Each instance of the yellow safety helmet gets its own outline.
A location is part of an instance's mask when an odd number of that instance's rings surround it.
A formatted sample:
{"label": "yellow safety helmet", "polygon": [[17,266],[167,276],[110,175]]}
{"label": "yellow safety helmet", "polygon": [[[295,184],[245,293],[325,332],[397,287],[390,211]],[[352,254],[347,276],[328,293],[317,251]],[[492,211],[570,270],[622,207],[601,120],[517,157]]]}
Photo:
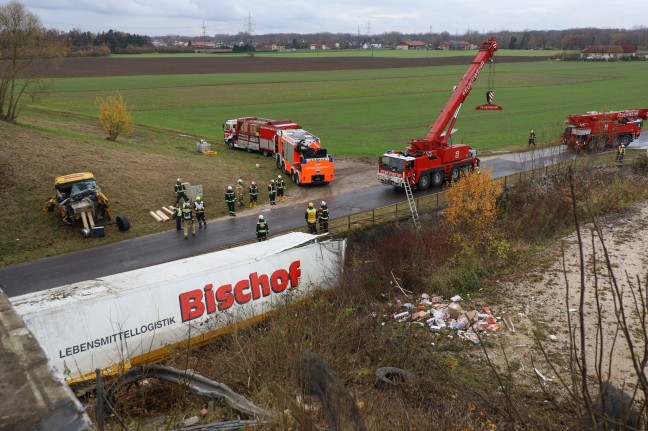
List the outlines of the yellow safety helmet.
{"label": "yellow safety helmet", "polygon": [[199,196],[197,196],[196,199],[196,201],[201,201],[201,197]]}
{"label": "yellow safety helmet", "polygon": [[314,206],[314,205],[312,202],[308,204],[309,209],[310,208],[313,208]]}

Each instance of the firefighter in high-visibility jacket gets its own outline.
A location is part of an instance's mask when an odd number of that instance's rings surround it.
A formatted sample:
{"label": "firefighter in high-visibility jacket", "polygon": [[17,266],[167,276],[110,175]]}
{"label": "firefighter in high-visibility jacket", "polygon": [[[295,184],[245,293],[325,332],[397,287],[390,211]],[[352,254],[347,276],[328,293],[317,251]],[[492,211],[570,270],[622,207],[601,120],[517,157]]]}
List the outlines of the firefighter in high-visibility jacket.
{"label": "firefighter in high-visibility jacket", "polygon": [[197,196],[194,205],[195,216],[198,223],[199,229],[200,229],[204,226],[206,229],[205,210],[204,203],[202,200],[201,196]]}
{"label": "firefighter in high-visibility jacket", "polygon": [[175,186],[174,185],[174,190],[176,194],[176,203],[179,203],[181,198],[182,198],[184,202],[187,202],[189,199],[186,192],[186,187],[182,182],[180,178],[177,178],[177,180]]}
{"label": "firefighter in high-visibility jacket", "polygon": [[249,203],[250,208],[255,207],[256,208],[259,191],[255,181],[252,181],[251,185],[249,188],[250,205]]}
{"label": "firefighter in high-visibility jacket", "polygon": [[189,201],[188,201],[183,204],[182,211],[183,226],[184,232],[184,237],[186,241],[188,238],[188,233],[190,226],[192,231],[192,236],[195,236],[196,231],[194,223],[193,211],[191,205]]}
{"label": "firefighter in high-visibility jacket", "polygon": [[328,232],[329,210],[329,209],[325,201],[321,201],[320,207],[318,210],[318,212],[319,230],[324,232]]}
{"label": "firefighter in high-visibility jacket", "polygon": [[314,203],[309,203],[305,215],[305,219],[307,223],[308,231],[309,233],[316,234],[317,232],[317,211],[314,207]]}
{"label": "firefighter in high-visibility jacket", "polygon": [[269,233],[269,226],[263,215],[259,215],[258,221],[256,225],[256,230],[257,240],[260,241],[264,241],[266,240]]}
{"label": "firefighter in high-visibility jacket", "polygon": [[177,202],[174,208],[174,215],[176,222],[176,230],[178,231],[182,230],[182,206],[178,203]]}
{"label": "firefighter in high-visibility jacket", "polygon": [[625,152],[625,147],[621,144],[619,144],[617,148],[617,152],[616,159],[619,163],[623,163],[623,160]]}
{"label": "firefighter in high-visibility jacket", "polygon": [[285,184],[283,180],[281,175],[278,175],[277,184],[276,182],[277,194],[277,201],[282,202],[284,201],[284,198]]}
{"label": "firefighter in high-visibility jacket", "polygon": [[228,186],[227,190],[225,194],[225,201],[228,207],[229,215],[232,216],[236,216],[235,209],[236,211],[236,199],[234,191],[232,187],[233,186]]}

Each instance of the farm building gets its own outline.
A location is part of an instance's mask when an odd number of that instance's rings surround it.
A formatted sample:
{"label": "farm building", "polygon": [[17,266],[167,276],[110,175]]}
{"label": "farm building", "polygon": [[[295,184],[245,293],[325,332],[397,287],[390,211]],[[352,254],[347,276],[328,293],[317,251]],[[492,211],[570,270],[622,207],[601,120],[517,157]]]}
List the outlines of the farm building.
{"label": "farm building", "polygon": [[636,47],[631,45],[592,45],[581,51],[580,56],[581,59],[596,60],[617,60],[623,58],[631,58],[636,56]]}
{"label": "farm building", "polygon": [[426,46],[425,42],[420,41],[406,40],[397,44],[396,47],[397,50],[409,50],[424,49],[427,47]]}
{"label": "farm building", "polygon": [[453,40],[449,41],[446,41],[441,44],[441,49],[446,50],[468,50],[477,49],[477,46],[466,41],[460,41]]}

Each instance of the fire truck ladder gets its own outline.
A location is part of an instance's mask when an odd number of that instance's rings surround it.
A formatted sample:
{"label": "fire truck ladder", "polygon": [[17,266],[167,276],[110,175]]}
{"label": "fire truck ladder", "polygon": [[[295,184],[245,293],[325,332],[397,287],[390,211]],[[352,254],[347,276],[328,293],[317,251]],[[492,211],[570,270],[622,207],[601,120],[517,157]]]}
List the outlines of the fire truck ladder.
{"label": "fire truck ladder", "polygon": [[421,228],[421,225],[417,209],[415,199],[414,201],[412,190],[408,180],[405,178],[404,185],[404,189],[405,189],[408,202],[411,213],[412,213],[412,217],[415,227],[417,230]]}

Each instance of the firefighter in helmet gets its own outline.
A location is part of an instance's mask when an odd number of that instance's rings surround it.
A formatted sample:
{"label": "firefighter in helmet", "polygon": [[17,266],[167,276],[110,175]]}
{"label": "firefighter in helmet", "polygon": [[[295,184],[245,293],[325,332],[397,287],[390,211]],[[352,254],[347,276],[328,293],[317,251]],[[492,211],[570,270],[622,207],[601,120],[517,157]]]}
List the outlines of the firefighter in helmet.
{"label": "firefighter in helmet", "polygon": [[269,226],[263,215],[259,215],[257,224],[256,225],[256,230],[257,240],[260,241],[265,241],[267,238],[268,233],[269,235]]}
{"label": "firefighter in helmet", "polygon": [[273,178],[268,186],[269,197],[270,205],[276,205],[276,197],[277,191],[275,181]]}
{"label": "firefighter in helmet", "polygon": [[617,161],[622,164],[625,153],[625,147],[622,145],[624,144],[619,144],[617,148],[616,161]]}
{"label": "firefighter in helmet", "polygon": [[175,183],[174,190],[176,194],[176,203],[179,203],[181,198],[183,198],[184,202],[188,201],[189,199],[186,192],[186,187],[182,182],[180,178],[177,178],[176,185]]}
{"label": "firefighter in helmet", "polygon": [[316,234],[317,232],[317,211],[314,207],[314,205],[312,202],[308,204],[308,207],[305,213],[305,219],[307,223],[308,231],[309,233]]}
{"label": "firefighter in helmet", "polygon": [[259,191],[255,181],[252,181],[251,185],[249,188],[249,195],[250,201],[249,205],[251,207],[249,208],[256,207]]}
{"label": "firefighter in helmet", "polygon": [[183,203],[182,212],[183,225],[184,233],[184,237],[186,241],[188,238],[188,231],[191,226],[192,236],[195,236],[196,230],[195,231],[194,218],[191,203],[187,201]]}
{"label": "firefighter in helmet", "polygon": [[528,146],[531,147],[531,146],[535,147],[536,141],[536,135],[533,129],[531,129],[529,135],[528,142]]}
{"label": "firefighter in helmet", "polygon": [[174,210],[174,217],[176,221],[176,230],[181,232],[182,228],[182,207],[181,205],[178,201],[175,205]]}
{"label": "firefighter in helmet", "polygon": [[225,201],[228,207],[229,215],[232,216],[236,216],[235,209],[236,211],[236,199],[234,191],[232,187],[233,186],[228,186],[227,190],[225,194]]}
{"label": "firefighter in helmet", "polygon": [[236,189],[236,194],[237,200],[240,206],[244,206],[244,200],[246,189],[245,185],[242,179],[243,178],[239,178],[237,182]]}
{"label": "firefighter in helmet", "polygon": [[284,196],[285,184],[283,180],[281,175],[278,175],[277,183],[276,188],[277,186],[277,199],[280,203],[284,201]]}
{"label": "firefighter in helmet", "polygon": [[204,225],[205,229],[206,227],[205,212],[204,202],[202,200],[201,196],[197,196],[195,201],[194,204],[194,208],[195,216],[199,226],[199,229],[202,229],[204,223]]}
{"label": "firefighter in helmet", "polygon": [[328,232],[329,210],[329,209],[325,201],[321,201],[320,207],[318,210],[318,212],[319,230],[324,232]]}

